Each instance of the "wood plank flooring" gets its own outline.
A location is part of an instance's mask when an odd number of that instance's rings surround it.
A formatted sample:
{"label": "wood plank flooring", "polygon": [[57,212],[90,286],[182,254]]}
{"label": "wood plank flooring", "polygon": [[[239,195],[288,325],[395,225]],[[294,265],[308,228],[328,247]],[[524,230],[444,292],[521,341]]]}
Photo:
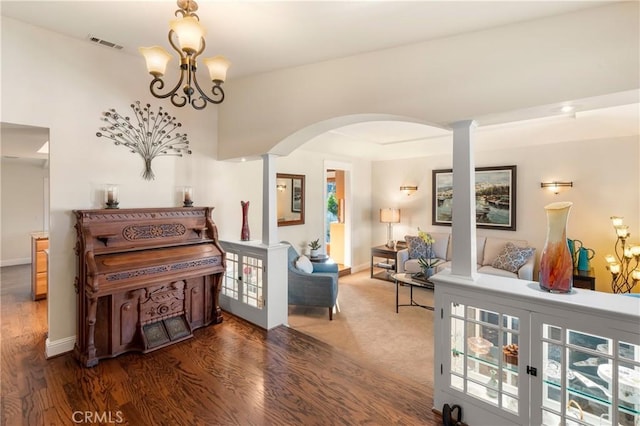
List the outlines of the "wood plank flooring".
{"label": "wood plank flooring", "polygon": [[30,301],[27,264],[27,283],[19,286],[14,282],[18,266],[1,268],[1,423],[9,426],[24,425],[120,424],[137,425],[390,425],[434,425],[441,424],[432,411],[432,390],[425,386],[387,372],[377,370],[363,361],[354,360],[328,345],[285,326],[267,332],[225,312],[223,323],[194,331],[194,338],[145,355],[133,353],[102,361],[95,368],[81,368],[69,353],[46,361],[44,354],[44,341],[46,337],[46,300],[36,302]]}

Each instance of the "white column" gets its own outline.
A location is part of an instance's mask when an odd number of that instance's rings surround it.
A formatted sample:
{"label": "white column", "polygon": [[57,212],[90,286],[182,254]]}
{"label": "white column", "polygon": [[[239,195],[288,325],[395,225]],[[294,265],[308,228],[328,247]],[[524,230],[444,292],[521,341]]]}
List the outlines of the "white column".
{"label": "white column", "polygon": [[477,277],[476,222],[475,193],[475,168],[474,157],[473,132],[477,124],[472,120],[457,121],[451,125],[453,132],[453,188],[452,211],[452,274],[474,281]]}
{"label": "white column", "polygon": [[263,198],[262,243],[265,245],[270,246],[278,243],[278,238],[276,198],[276,171],[275,160],[276,156],[273,154],[262,154],[263,162]]}

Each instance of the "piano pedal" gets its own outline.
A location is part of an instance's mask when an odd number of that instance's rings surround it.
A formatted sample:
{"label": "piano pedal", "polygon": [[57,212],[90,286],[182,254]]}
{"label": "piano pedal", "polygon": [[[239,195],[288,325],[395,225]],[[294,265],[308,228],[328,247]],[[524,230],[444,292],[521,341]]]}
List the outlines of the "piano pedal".
{"label": "piano pedal", "polygon": [[186,339],[192,336],[192,331],[184,314],[169,318],[149,324],[145,324],[142,328],[143,336],[145,347],[145,352],[161,347],[167,344]]}

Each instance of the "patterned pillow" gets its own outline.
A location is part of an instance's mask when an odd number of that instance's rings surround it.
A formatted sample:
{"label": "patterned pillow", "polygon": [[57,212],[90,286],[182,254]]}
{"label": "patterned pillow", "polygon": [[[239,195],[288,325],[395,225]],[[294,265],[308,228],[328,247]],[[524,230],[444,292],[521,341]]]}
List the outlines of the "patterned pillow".
{"label": "patterned pillow", "polygon": [[535,251],[535,248],[529,247],[518,247],[511,242],[507,242],[502,251],[491,264],[495,268],[506,270],[510,272],[515,273],[525,264]]}
{"label": "patterned pillow", "polygon": [[410,260],[411,259],[426,258],[428,253],[427,252],[427,246],[425,242],[420,237],[416,236],[412,236],[406,235],[405,238],[407,245]]}

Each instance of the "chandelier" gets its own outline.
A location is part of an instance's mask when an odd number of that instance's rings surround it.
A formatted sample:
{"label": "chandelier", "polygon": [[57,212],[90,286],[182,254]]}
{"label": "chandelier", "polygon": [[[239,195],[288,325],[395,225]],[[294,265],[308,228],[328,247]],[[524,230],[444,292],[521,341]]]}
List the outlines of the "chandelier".
{"label": "chandelier", "polygon": [[617,236],[617,240],[615,246],[615,256],[610,254],[606,255],[604,259],[608,262],[607,268],[612,275],[612,291],[615,293],[629,293],[635,286],[640,279],[640,245],[627,244],[627,240],[630,236],[629,227],[623,224],[623,218],[615,216],[611,218]]}
{"label": "chandelier", "polygon": [[149,87],[153,96],[160,98],[170,97],[172,104],[178,107],[182,107],[189,103],[197,110],[205,109],[207,103],[220,104],[224,99],[224,92],[222,88],[230,62],[220,55],[202,60],[207,67],[213,84],[211,91],[212,96],[208,96],[200,87],[196,78],[197,58],[204,50],[206,45],[204,37],[206,31],[201,25],[198,17],[194,12],[198,10],[198,4],[192,0],[178,0],[177,4],[179,8],[175,13],[176,19],[170,21],[168,39],[171,46],[178,54],[180,59],[180,78],[172,90],[166,93],[159,93],[164,87],[166,83],[162,79],[171,56],[164,48],[158,46],[138,48],[140,52],[145,58],[148,71],[153,77]]}

